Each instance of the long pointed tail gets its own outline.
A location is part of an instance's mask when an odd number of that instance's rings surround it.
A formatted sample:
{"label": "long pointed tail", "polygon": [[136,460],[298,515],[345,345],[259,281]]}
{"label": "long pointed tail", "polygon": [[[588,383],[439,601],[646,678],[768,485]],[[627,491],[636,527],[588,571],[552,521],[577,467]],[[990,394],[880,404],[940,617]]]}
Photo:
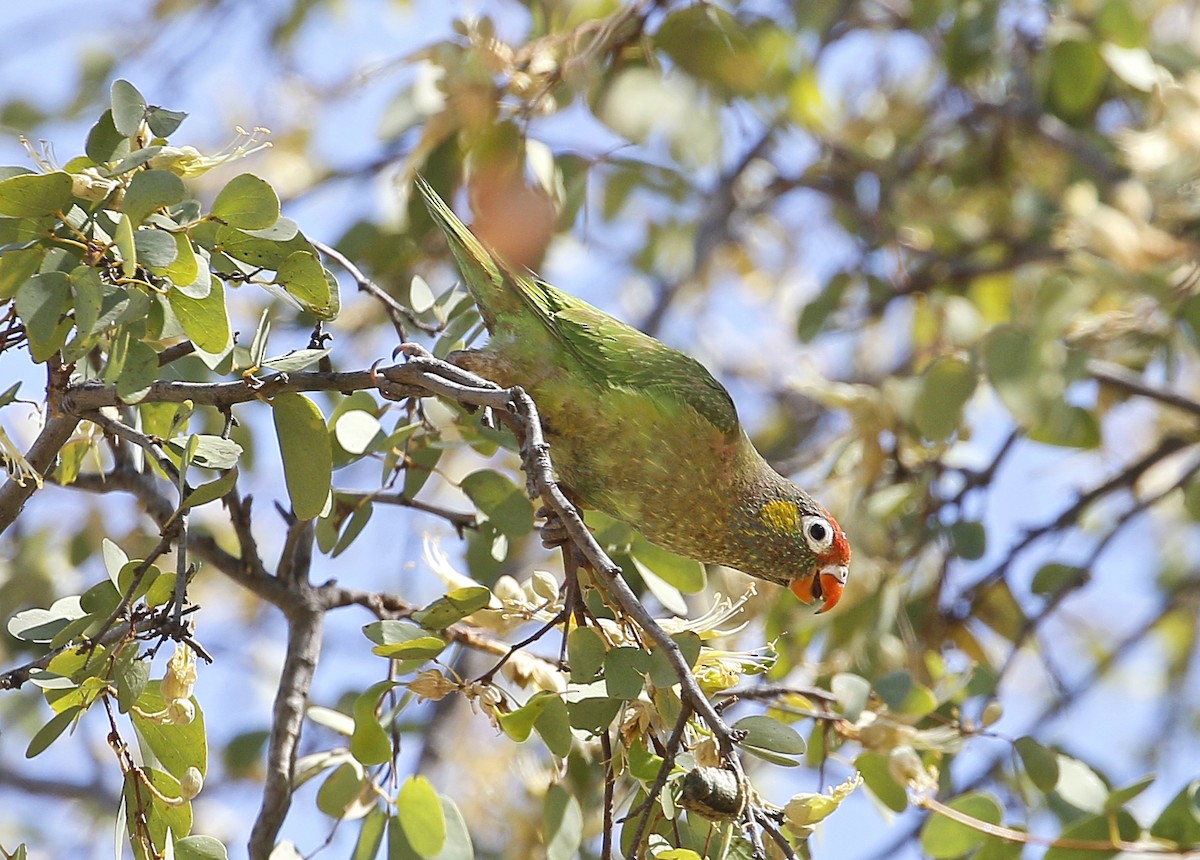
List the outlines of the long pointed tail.
{"label": "long pointed tail", "polygon": [[471,293],[489,330],[493,329],[496,316],[506,310],[519,308],[520,300],[506,284],[509,278],[493,256],[468,229],[423,177],[417,174],[415,183],[432,217],[444,234]]}

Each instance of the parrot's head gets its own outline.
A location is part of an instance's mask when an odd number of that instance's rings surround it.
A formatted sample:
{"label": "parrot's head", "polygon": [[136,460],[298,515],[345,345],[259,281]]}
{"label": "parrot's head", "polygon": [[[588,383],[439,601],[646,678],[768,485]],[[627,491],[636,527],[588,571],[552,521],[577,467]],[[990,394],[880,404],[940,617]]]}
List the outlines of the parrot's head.
{"label": "parrot's head", "polygon": [[785,583],[797,598],[807,604],[821,601],[820,614],[831,609],[840,601],[847,580],[851,551],[846,535],[835,519],[825,508],[797,489],[795,498],[769,500],[758,510],[757,518],[770,536],[765,543],[778,553],[774,569],[764,577]]}
{"label": "parrot's head", "polygon": [[802,572],[791,580],[789,588],[803,603],[810,604],[817,600],[823,601],[818,614],[832,609],[841,598],[847,579],[851,551],[847,538],[837,521],[821,506],[819,512],[801,516],[802,538],[813,554],[815,561],[810,570]]}

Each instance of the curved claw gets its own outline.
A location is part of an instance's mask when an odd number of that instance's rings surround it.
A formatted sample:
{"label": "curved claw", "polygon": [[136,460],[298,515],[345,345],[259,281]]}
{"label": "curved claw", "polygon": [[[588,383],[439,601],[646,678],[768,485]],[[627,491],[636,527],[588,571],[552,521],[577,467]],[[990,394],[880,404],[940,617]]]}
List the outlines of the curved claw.
{"label": "curved claw", "polygon": [[809,577],[798,577],[791,582],[790,589],[803,603],[810,604],[817,600],[822,600],[822,605],[817,614],[826,612],[833,608],[841,599],[849,570],[845,565],[826,565]]}

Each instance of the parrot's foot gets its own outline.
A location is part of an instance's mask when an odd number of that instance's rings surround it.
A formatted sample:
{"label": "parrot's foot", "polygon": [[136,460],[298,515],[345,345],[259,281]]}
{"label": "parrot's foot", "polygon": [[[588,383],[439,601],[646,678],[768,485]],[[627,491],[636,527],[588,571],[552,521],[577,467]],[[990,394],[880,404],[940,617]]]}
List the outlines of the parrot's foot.
{"label": "parrot's foot", "polygon": [[393,359],[402,355],[406,358],[425,358],[432,357],[428,350],[420,344],[413,342],[405,342],[398,345],[393,351],[392,355]]}
{"label": "parrot's foot", "polygon": [[565,525],[557,513],[546,507],[541,507],[537,513],[537,517],[546,519],[540,530],[540,535],[543,546],[548,549],[558,548],[569,542],[571,538]]}

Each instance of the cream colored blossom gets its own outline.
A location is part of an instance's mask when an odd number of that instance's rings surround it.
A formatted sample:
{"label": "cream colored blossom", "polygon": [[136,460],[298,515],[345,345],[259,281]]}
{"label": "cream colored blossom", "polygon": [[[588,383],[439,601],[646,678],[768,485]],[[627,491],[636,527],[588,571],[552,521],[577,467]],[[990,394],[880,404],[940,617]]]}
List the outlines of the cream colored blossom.
{"label": "cream colored blossom", "polygon": [[421,700],[439,701],[452,692],[458,689],[460,685],[446,676],[438,669],[429,669],[420,672],[413,680],[408,683],[408,689]]}
{"label": "cream colored blossom", "polygon": [[192,177],[201,175],[214,168],[233,160],[246,157],[263,149],[269,148],[272,144],[259,138],[270,133],[267,128],[254,128],[251,132],[237,126],[237,136],[230,144],[211,156],[207,156],[192,146],[163,146],[158,153],[149,159],[148,164],[152,169],[163,169],[183,177]]}
{"label": "cream colored blossom", "polygon": [[538,689],[558,693],[565,691],[567,684],[564,674],[558,667],[544,658],[520,650],[513,653],[503,667],[505,676],[522,688],[532,685]]}
{"label": "cream colored blossom", "polygon": [[161,692],[164,699],[168,702],[177,699],[189,699],[192,695],[194,686],[197,679],[197,671],[194,654],[186,645],[177,644],[161,683]]}
{"label": "cream colored blossom", "polygon": [[830,788],[826,794],[805,792],[794,795],[784,807],[785,825],[791,832],[799,836],[807,836],[812,830],[814,825],[822,821],[834,812],[844,800],[858,788],[863,782],[861,774],[856,772],[841,784]]}
{"label": "cream colored blossom", "polygon": [[3,462],[8,478],[23,487],[27,481],[32,481],[39,490],[43,484],[42,477],[27,460],[22,452],[0,425],[0,458]]}

